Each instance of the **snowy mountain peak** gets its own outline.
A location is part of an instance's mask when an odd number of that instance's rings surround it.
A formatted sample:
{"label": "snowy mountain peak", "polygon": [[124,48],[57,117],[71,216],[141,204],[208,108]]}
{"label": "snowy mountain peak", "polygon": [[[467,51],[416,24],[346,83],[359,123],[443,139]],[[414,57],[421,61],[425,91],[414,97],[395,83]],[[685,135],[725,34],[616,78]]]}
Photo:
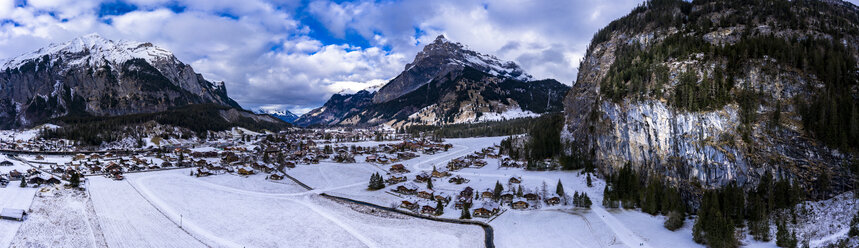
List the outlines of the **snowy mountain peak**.
{"label": "snowy mountain peak", "polygon": [[267,114],[284,121],[289,123],[293,123],[295,120],[299,118],[300,117],[296,115],[288,110],[280,108],[273,108],[263,107],[256,111],[260,114]]}
{"label": "snowy mountain peak", "polygon": [[437,77],[446,75],[451,72],[464,70],[466,68],[471,68],[495,77],[512,79],[524,82],[531,81],[532,76],[528,74],[514,62],[501,60],[493,56],[477,52],[460,43],[448,40],[444,35],[439,35],[432,43],[428,44],[417,54],[412,62],[406,65],[403,72],[383,86],[372,99],[374,103],[386,102],[408,93],[428,83]]}
{"label": "snowy mountain peak", "polygon": [[506,77],[522,81],[528,81],[532,79],[532,76],[528,74],[514,62],[510,61],[504,61],[492,55],[483,54],[472,50],[467,46],[460,43],[449,40],[443,35],[439,35],[433,42],[425,46],[423,50],[419,52],[414,61],[405,68],[408,70],[415,67],[414,66],[432,57],[437,56],[443,57],[447,63],[453,63],[474,68],[492,75]]}
{"label": "snowy mountain peak", "polygon": [[61,59],[71,65],[81,65],[98,66],[102,65],[106,62],[114,64],[120,64],[132,59],[143,59],[150,63],[163,60],[176,60],[172,53],[167,50],[156,46],[151,43],[120,40],[116,41],[105,38],[98,34],[93,33],[78,37],[63,43],[55,43],[32,52],[26,53],[16,57],[0,61],[1,68],[15,68],[19,67],[25,63],[39,59],[48,56],[52,62]]}

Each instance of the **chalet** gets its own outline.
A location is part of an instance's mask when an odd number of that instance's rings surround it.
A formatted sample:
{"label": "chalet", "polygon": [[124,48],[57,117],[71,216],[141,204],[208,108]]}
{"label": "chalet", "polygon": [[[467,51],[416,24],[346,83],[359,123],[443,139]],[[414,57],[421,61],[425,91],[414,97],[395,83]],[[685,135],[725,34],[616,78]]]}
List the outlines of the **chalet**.
{"label": "chalet", "polygon": [[539,200],[539,195],[536,195],[538,194],[531,192],[527,192],[529,193],[525,193],[524,196],[527,200],[531,201],[535,201]]}
{"label": "chalet", "polygon": [[207,176],[212,175],[211,171],[209,169],[205,168],[198,168],[197,171],[196,176],[199,177],[203,177]]}
{"label": "chalet", "polygon": [[463,159],[459,158],[451,160],[448,164],[447,167],[447,168],[452,171],[454,171],[467,167],[467,163]]}
{"label": "chalet", "polygon": [[515,196],[513,192],[509,191],[502,193],[500,197],[502,203],[512,203],[513,199]]}
{"label": "chalet", "polygon": [[120,165],[117,164],[113,162],[110,162],[107,167],[104,168],[105,172],[113,174],[117,173],[121,173],[122,170]]}
{"label": "chalet", "polygon": [[27,181],[28,184],[35,184],[40,185],[44,183],[46,178],[44,178],[39,175],[35,175],[28,178]]}
{"label": "chalet", "polygon": [[1,162],[0,161],[0,166],[13,166],[13,163],[9,161],[5,160]]}
{"label": "chalet", "polygon": [[512,177],[509,179],[509,183],[514,184],[520,184],[522,182],[522,178],[520,177]]}
{"label": "chalet", "polygon": [[497,203],[489,201],[484,201],[479,207],[474,210],[473,216],[477,217],[488,218],[498,213],[500,209],[500,208]]}
{"label": "chalet", "polygon": [[389,159],[388,158],[384,156],[379,156],[381,157],[376,158],[376,162],[383,164],[385,164],[389,163]]}
{"label": "chalet", "polygon": [[3,208],[0,212],[0,219],[5,219],[19,221],[23,221],[27,214],[25,210],[19,209]]}
{"label": "chalet", "polygon": [[414,194],[417,192],[418,188],[415,184],[410,183],[406,183],[406,184],[398,186],[396,190],[396,192],[403,194],[413,195]]}
{"label": "chalet", "polygon": [[449,179],[449,183],[460,184],[467,183],[469,180],[458,175]]}
{"label": "chalet", "polygon": [[448,193],[441,191],[443,192],[436,192],[433,197],[435,201],[440,201],[446,204],[447,203],[451,201],[451,197],[448,194]]}
{"label": "chalet", "polygon": [[284,163],[284,166],[288,168],[295,168],[295,163],[290,161],[288,161]]}
{"label": "chalet", "polygon": [[375,155],[370,155],[365,158],[365,161],[369,163],[376,162],[377,158],[377,156]]}
{"label": "chalet", "polygon": [[410,171],[408,170],[407,170],[403,164],[395,164],[391,166],[390,172],[395,173],[407,173]]}
{"label": "chalet", "polygon": [[424,171],[425,172],[422,172],[415,177],[415,181],[420,183],[424,183],[431,179],[431,175],[428,173]]}
{"label": "chalet", "polygon": [[336,155],[335,155],[333,160],[336,162],[341,163],[356,163],[355,156],[347,152],[343,152]]}
{"label": "chalet", "polygon": [[61,181],[59,179],[52,176],[49,176],[45,181],[45,183],[50,185],[51,184],[61,184]]}
{"label": "chalet", "polygon": [[472,198],[470,197],[464,197],[460,196],[455,203],[455,207],[456,209],[460,209],[464,208],[465,205],[469,205],[472,204]]}
{"label": "chalet", "polygon": [[466,187],[466,188],[462,190],[459,194],[460,197],[468,198],[472,198],[474,195],[474,189],[470,187]]}
{"label": "chalet", "polygon": [[246,166],[242,166],[237,169],[237,173],[241,175],[251,175],[255,174],[255,171],[253,169]]}
{"label": "chalet", "polygon": [[276,172],[268,177],[270,178],[268,179],[275,180],[282,180],[284,178],[285,174],[281,172]]}
{"label": "chalet", "polygon": [[433,199],[434,191],[430,189],[425,189],[427,190],[422,190],[417,193],[417,196],[421,198],[432,200]]}
{"label": "chalet", "polygon": [[472,163],[472,165],[478,168],[481,168],[487,165],[488,163],[484,160],[474,160]]}
{"label": "chalet", "polygon": [[401,203],[400,207],[414,211],[418,208],[418,204],[415,203],[407,200],[403,200]]}
{"label": "chalet", "polygon": [[436,208],[433,206],[429,205],[425,205],[421,207],[421,214],[430,214],[435,215],[436,213]]}
{"label": "chalet", "polygon": [[481,192],[481,196],[483,199],[492,198],[493,198],[494,194],[494,192],[488,188]]}
{"label": "chalet", "polygon": [[523,200],[524,199],[518,199],[514,201],[513,202],[511,205],[513,209],[517,209],[521,210],[522,209],[526,209],[529,207],[529,203],[528,202]]}
{"label": "chalet", "polygon": [[435,177],[439,178],[449,176],[450,174],[448,171],[443,168],[440,170],[439,170],[434,167],[434,168],[432,172],[432,176]]}
{"label": "chalet", "polygon": [[44,160],[45,158],[43,156],[39,155],[38,154],[35,158],[35,160]]}
{"label": "chalet", "polygon": [[390,185],[396,184],[401,182],[405,182],[407,179],[407,177],[405,176],[399,176],[393,175],[387,179],[386,182],[387,183]]}
{"label": "chalet", "polygon": [[82,160],[86,159],[86,155],[82,153],[80,153],[76,154],[73,158],[73,160],[77,161],[78,160]]}
{"label": "chalet", "polygon": [[406,160],[411,159],[416,157],[418,156],[414,153],[410,152],[401,152],[397,153],[397,158],[401,160]]}
{"label": "chalet", "polygon": [[550,205],[556,205],[560,203],[560,198],[558,195],[552,194],[554,195],[548,196],[545,200],[545,202]]}

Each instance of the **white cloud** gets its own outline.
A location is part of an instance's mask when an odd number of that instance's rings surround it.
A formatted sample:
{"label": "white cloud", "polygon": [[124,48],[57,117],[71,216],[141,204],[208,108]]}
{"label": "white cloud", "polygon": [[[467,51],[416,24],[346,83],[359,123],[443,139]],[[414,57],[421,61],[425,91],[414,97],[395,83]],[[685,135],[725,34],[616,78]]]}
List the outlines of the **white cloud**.
{"label": "white cloud", "polygon": [[[578,62],[584,55],[586,46],[594,33],[610,21],[627,13],[642,0],[603,1],[599,0],[549,1],[498,0],[494,1],[471,0],[440,0],[430,1],[372,2],[368,1],[339,3],[317,1],[311,5],[316,7],[312,13],[322,20],[327,28],[339,34],[351,29],[360,34],[374,45],[389,46],[411,58],[424,44],[432,41],[437,34],[445,34],[449,39],[460,42],[479,52],[496,55],[500,58],[517,62],[528,72],[538,78],[554,78],[569,85],[576,79]],[[416,37],[415,26],[424,32]]]}
{"label": "white cloud", "polygon": [[[321,0],[308,3],[298,0],[263,1],[259,0],[234,1],[222,0],[128,0],[139,8],[134,11],[113,16],[98,17],[99,0],[30,0],[25,7],[16,7],[13,0],[0,0],[0,18],[12,22],[0,22],[0,58],[12,57],[57,42],[62,42],[80,35],[96,32],[108,38],[147,41],[171,50],[181,60],[191,65],[207,79],[226,82],[229,94],[245,107],[278,105],[300,113],[320,105],[332,94],[342,90],[353,91],[384,82],[397,75],[421,48],[439,34],[446,34],[450,39],[461,42],[480,52],[496,55],[503,59],[515,61],[537,78],[551,77],[568,84],[575,78],[576,68],[593,33],[612,19],[626,14],[639,0],[602,1],[598,0],[577,0],[558,2],[501,0],[376,1],[336,2]],[[329,32],[332,37],[343,38],[349,31],[363,36],[373,47],[361,48],[346,44],[329,44],[313,38],[311,31],[296,15],[309,15],[328,30],[312,30],[317,33]],[[164,4],[183,7],[184,11],[177,13]]]}

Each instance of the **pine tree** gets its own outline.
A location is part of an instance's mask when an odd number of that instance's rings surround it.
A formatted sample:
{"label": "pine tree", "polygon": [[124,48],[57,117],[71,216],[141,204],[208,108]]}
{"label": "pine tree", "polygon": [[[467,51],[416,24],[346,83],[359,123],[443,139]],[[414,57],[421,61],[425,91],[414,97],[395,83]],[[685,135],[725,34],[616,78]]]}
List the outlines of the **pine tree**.
{"label": "pine tree", "polygon": [[516,193],[517,198],[518,197],[522,197],[523,196],[523,192],[522,187],[520,184]]}
{"label": "pine tree", "polygon": [[21,180],[20,187],[22,188],[27,187],[27,183],[25,179],[26,178],[22,178]]}
{"label": "pine tree", "polygon": [[586,181],[587,183],[587,187],[593,187],[592,182],[591,176],[590,173],[587,173]]}
{"label": "pine tree", "polygon": [[693,237],[693,241],[700,244],[704,244],[705,240],[704,235],[704,231],[702,225],[702,216],[699,215],[693,225],[692,232]]}
{"label": "pine tree", "polygon": [[432,181],[434,181],[430,178],[431,179],[427,180],[427,188],[429,189],[433,189],[433,186]]}
{"label": "pine tree", "polygon": [[671,211],[668,215],[668,217],[664,223],[664,227],[669,230],[674,231],[682,227],[684,223],[684,219],[685,219],[682,213],[675,211]]}
{"label": "pine tree", "polygon": [[460,218],[461,219],[471,219],[471,215],[469,209],[465,207],[462,208],[462,212]]}
{"label": "pine tree", "polygon": [[72,173],[71,177],[69,181],[70,182],[70,186],[76,188],[79,186],[80,182],[80,174],[78,173]]}
{"label": "pine tree", "polygon": [[372,175],[371,176],[369,184],[369,189],[374,190],[376,190],[381,189],[385,187],[384,182],[384,181],[381,175],[377,172]]}
{"label": "pine tree", "polygon": [[855,236],[859,235],[859,227],[856,226],[859,225],[859,213],[857,213],[853,218],[850,224],[850,227],[848,235],[851,237],[855,237]]}
{"label": "pine tree", "polygon": [[435,213],[435,215],[442,215],[444,211],[444,207],[441,201],[439,199],[437,202]]}
{"label": "pine tree", "polygon": [[556,191],[556,192],[558,196],[564,196],[564,189],[561,181],[560,178],[557,184]]}
{"label": "pine tree", "polygon": [[592,202],[588,195],[585,193],[584,193],[580,196],[582,199],[582,207],[586,208],[590,208],[592,204]]}
{"label": "pine tree", "polygon": [[789,233],[785,224],[784,221],[779,221],[777,225],[776,240],[776,245],[780,247],[790,247],[790,233]]}
{"label": "pine tree", "polygon": [[503,190],[503,186],[501,185],[499,181],[496,181],[496,184],[493,193],[493,199],[498,200],[500,197]]}

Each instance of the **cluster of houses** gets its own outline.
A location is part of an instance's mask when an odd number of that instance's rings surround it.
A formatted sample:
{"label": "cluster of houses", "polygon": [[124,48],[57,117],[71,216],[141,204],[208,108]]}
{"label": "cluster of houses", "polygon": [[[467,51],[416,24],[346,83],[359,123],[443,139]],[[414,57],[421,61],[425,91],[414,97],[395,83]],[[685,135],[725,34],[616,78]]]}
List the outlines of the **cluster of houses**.
{"label": "cluster of houses", "polygon": [[57,178],[52,175],[47,173],[41,172],[35,169],[29,169],[23,172],[14,169],[9,172],[0,176],[0,186],[6,187],[10,182],[18,182],[23,180],[29,185],[36,186],[46,184],[59,184],[62,182]]}
{"label": "cluster of houses", "polygon": [[422,214],[437,214],[436,208],[439,202],[446,206],[453,201],[455,209],[470,209],[474,217],[489,218],[500,213],[504,206],[517,210],[524,210],[538,208],[545,204],[549,206],[560,204],[563,199],[555,193],[541,192],[536,189],[526,189],[521,186],[523,178],[514,176],[508,179],[507,187],[499,192],[489,188],[477,190],[467,185],[455,195],[443,190],[434,190],[424,186],[430,180],[447,178],[448,182],[454,185],[467,184],[469,180],[459,175],[450,177],[449,173],[435,169],[431,172],[420,172],[412,182],[406,182],[405,176],[391,175],[386,181],[389,185],[398,184],[392,191],[406,197],[400,203],[399,207]]}
{"label": "cluster of houses", "polygon": [[39,138],[39,139],[8,141],[0,141],[0,150],[18,151],[35,152],[73,152],[79,149],[74,146],[73,142],[68,140],[52,139],[45,139]]}
{"label": "cluster of houses", "polygon": [[[124,173],[131,172],[158,170],[173,168],[185,168],[195,166],[203,166],[210,163],[203,158],[217,156],[217,153],[211,154],[196,152],[192,152],[188,149],[184,148],[175,148],[164,152],[149,151],[127,156],[121,156],[110,153],[94,153],[86,154],[80,153],[73,156],[72,161],[62,164],[56,164],[50,165],[50,170],[55,173],[62,173],[64,177],[68,177],[73,173],[80,173],[86,175],[104,175],[122,181]],[[40,160],[37,155],[36,160]]]}

